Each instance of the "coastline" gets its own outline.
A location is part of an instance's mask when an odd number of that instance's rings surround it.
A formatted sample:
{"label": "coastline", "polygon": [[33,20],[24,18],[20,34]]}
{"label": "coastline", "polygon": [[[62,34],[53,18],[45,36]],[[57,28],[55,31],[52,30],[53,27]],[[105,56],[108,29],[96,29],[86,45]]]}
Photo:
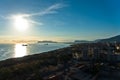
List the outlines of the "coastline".
{"label": "coastline", "polygon": [[25,56],[30,55],[42,53],[51,51],[62,48],[70,46],[68,44],[56,43],[49,43],[49,45],[45,45],[44,43],[42,44],[43,43],[36,44],[38,43],[34,44],[36,43],[32,44],[26,44],[29,46],[24,46],[22,45],[27,43],[20,43],[16,44],[0,44],[0,61],[5,60],[11,58],[16,58]]}
{"label": "coastline", "polygon": [[[81,76],[83,80],[87,78],[89,78],[86,80],[95,80],[100,79],[98,80],[105,79],[110,79],[115,77],[116,76],[118,80],[120,79],[120,74],[115,75],[111,75],[111,77],[109,77],[111,72],[110,73],[109,69],[115,74],[120,72],[120,66],[118,65],[117,64],[117,68],[113,68],[116,67],[114,63],[120,62],[120,58],[119,60],[120,55],[112,52],[120,52],[120,50],[115,50],[116,46],[119,46],[120,48],[120,43],[116,44],[109,43],[109,46],[108,43],[85,43],[81,44],[78,44],[72,45],[68,47],[55,50],[38,54],[30,55],[24,57],[18,58],[14,58],[1,61],[0,62],[0,77],[1,75],[0,80],[40,80],[63,80],[67,77],[72,79],[71,80],[75,79],[80,80],[81,78]],[[113,55],[118,56],[118,59],[113,57],[115,56]],[[114,54],[109,57],[109,53]],[[99,53],[102,52],[102,53],[100,56]],[[82,77],[83,76],[87,75],[86,76],[88,77]],[[107,51],[107,55],[106,53]],[[108,74],[105,74],[106,73]],[[78,75],[80,76],[77,76]]]}
{"label": "coastline", "polygon": [[[44,52],[39,54],[29,55],[19,58],[12,58],[0,61],[0,76],[3,76],[1,77],[0,78],[0,80],[6,80],[10,78],[11,78],[10,80],[22,80],[19,79],[20,77],[23,78],[21,79],[24,80],[30,80],[26,78],[30,78],[34,73],[35,75],[34,77],[36,78],[35,80],[37,80],[37,78],[38,77],[39,77],[38,79],[40,80],[40,77],[41,79],[43,75],[36,75],[37,74],[35,73],[39,73],[43,74],[41,73],[45,71],[41,71],[45,69],[42,68],[46,68],[48,65],[48,69],[50,67],[56,67],[58,63],[57,64],[58,59],[58,55],[61,55],[61,58],[63,58],[63,55],[66,55],[65,52],[66,51],[71,47],[65,47],[67,48],[63,48],[47,52]],[[71,57],[70,55],[69,59],[67,57],[66,60],[69,60]]]}

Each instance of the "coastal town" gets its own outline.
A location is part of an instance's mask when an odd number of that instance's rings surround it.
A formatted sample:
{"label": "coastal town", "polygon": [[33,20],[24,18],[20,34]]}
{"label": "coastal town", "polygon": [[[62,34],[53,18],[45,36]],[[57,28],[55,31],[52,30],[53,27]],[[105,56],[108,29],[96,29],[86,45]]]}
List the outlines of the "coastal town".
{"label": "coastal town", "polygon": [[[118,43],[93,43],[91,44],[80,44],[74,45],[71,47],[72,53],[72,59],[69,60],[71,61],[66,61],[64,64],[63,62],[64,66],[63,70],[59,70],[61,71],[53,74],[54,75],[50,75],[47,77],[45,77],[45,80],[63,80],[61,79],[66,80],[115,80],[113,79],[118,80],[120,79],[119,75],[120,77],[120,68],[119,64],[120,60],[120,44]],[[71,53],[67,53],[70,54],[71,54]],[[59,65],[58,67],[60,67]]]}
{"label": "coastal town", "polygon": [[0,58],[0,80],[120,80],[120,0],[0,0]]}
{"label": "coastal town", "polygon": [[2,77],[0,77],[0,80],[9,80],[7,79],[11,78],[11,80],[21,80],[21,79],[18,78],[22,78],[22,80],[113,80],[119,80],[120,78],[120,64],[119,66],[120,60],[120,43],[116,43],[87,43],[75,44],[68,47],[52,51],[47,52],[40,54],[31,55],[20,58],[15,58],[2,61],[0,61],[0,76],[4,76]]}

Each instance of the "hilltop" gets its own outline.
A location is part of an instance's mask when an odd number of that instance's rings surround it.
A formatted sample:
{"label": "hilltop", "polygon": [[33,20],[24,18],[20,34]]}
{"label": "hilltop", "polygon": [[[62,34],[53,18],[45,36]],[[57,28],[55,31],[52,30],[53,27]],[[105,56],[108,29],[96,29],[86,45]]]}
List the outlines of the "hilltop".
{"label": "hilltop", "polygon": [[99,42],[120,42],[120,35],[118,35],[116,36],[104,39],[101,39],[97,41]]}

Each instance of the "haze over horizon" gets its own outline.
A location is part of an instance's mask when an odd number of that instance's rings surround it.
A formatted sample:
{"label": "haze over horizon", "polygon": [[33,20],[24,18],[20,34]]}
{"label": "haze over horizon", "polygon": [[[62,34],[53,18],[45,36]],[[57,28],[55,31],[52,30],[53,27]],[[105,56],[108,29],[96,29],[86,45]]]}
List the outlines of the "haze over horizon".
{"label": "haze over horizon", "polygon": [[120,4],[119,6],[120,1],[118,0],[48,0],[11,0],[13,1],[7,0],[1,0],[0,3],[1,10],[0,11],[0,38],[2,41],[7,40],[44,40],[63,41],[82,40],[93,40],[97,39],[108,38],[120,34]]}

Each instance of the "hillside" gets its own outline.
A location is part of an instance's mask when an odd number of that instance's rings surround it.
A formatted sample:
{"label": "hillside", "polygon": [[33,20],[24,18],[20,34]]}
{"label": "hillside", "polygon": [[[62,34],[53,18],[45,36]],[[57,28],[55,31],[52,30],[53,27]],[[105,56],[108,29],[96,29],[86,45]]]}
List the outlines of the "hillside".
{"label": "hillside", "polygon": [[99,42],[120,42],[120,35],[116,36],[110,38],[104,39],[99,40]]}

